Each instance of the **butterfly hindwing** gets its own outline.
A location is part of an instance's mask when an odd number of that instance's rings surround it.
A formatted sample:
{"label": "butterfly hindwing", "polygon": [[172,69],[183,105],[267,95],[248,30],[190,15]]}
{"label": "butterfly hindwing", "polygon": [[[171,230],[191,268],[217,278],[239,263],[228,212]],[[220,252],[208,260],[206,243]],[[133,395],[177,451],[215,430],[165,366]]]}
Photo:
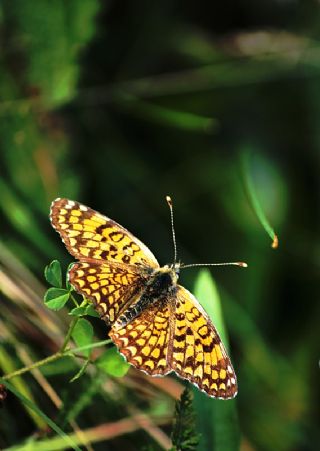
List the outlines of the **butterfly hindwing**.
{"label": "butterfly hindwing", "polygon": [[146,309],[137,317],[121,329],[112,328],[109,334],[116,345],[129,363],[150,375],[164,375],[172,371],[168,360],[170,333],[170,324],[173,309],[172,302],[165,300],[156,302]]}
{"label": "butterfly hindwing", "polygon": [[57,230],[71,255],[80,260],[92,259],[101,260],[126,264],[151,267],[159,267],[157,260],[148,248],[128,231],[117,223],[109,218],[77,202],[66,199],[59,198],[52,202],[50,216],[53,227]]}

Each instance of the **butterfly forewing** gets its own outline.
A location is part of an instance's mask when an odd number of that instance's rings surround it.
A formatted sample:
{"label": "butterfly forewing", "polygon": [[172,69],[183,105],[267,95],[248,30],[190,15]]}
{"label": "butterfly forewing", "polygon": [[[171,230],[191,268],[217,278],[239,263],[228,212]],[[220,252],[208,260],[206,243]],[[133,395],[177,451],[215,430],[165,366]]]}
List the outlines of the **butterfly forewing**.
{"label": "butterfly forewing", "polygon": [[225,348],[221,340],[215,327],[194,296],[182,286],[178,286],[176,298],[175,317],[175,323],[173,335],[171,366],[179,376],[188,380],[195,384],[210,396],[226,399],[234,397],[237,393],[237,387],[236,376]]}
{"label": "butterfly forewing", "polygon": [[159,267],[157,260],[147,247],[124,228],[109,218],[77,202],[58,198],[52,203],[50,217],[53,227],[58,231],[70,254],[80,260],[94,259],[133,265],[141,265],[149,267]]}

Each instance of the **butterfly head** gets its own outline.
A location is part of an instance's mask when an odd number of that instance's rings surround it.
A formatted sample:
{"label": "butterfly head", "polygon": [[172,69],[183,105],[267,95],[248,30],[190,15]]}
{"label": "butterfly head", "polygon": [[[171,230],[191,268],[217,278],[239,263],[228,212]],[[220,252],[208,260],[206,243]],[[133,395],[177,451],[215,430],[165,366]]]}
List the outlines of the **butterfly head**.
{"label": "butterfly head", "polygon": [[179,278],[181,262],[176,263],[178,262],[169,265],[166,265],[162,268],[161,268],[163,272],[166,272],[170,274],[172,281],[173,284],[175,285],[177,282]]}

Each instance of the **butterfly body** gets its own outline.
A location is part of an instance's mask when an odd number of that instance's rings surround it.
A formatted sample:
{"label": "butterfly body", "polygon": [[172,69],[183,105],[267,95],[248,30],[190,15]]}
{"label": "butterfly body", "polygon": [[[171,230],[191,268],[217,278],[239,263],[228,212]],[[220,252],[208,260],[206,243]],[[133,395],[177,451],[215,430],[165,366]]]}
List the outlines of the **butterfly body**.
{"label": "butterfly body", "polygon": [[53,227],[57,230],[71,255],[78,260],[69,271],[69,280],[76,291],[91,300],[100,315],[111,327],[109,335],[127,361],[138,369],[152,376],[163,376],[173,371],[180,377],[188,380],[210,396],[223,399],[233,398],[237,392],[236,377],[229,358],[216,329],[208,316],[193,295],[178,283],[180,264],[174,264],[161,267],[150,250],[127,230],[111,219],[77,202],[58,198],[52,203],[50,216]]}
{"label": "butterfly body", "polygon": [[177,278],[178,280],[177,272],[178,270],[174,267],[170,267],[166,265],[166,266],[160,268],[152,271],[148,276],[143,287],[139,298],[136,303],[130,305],[120,314],[113,327],[116,328],[120,328],[126,326],[131,321],[138,316],[145,310],[151,307],[155,303],[163,304],[169,297],[174,297],[177,289]]}

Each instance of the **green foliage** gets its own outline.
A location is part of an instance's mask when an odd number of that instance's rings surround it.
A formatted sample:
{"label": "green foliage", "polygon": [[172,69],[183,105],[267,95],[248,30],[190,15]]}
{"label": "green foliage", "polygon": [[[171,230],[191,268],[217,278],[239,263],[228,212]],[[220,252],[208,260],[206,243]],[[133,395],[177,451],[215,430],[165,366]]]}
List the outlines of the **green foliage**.
{"label": "green foliage", "polygon": [[172,451],[194,451],[198,449],[199,435],[197,432],[195,420],[195,416],[192,404],[192,395],[188,387],[182,392],[180,400],[176,402],[174,422],[171,438],[173,444]]}
{"label": "green foliage", "polygon": [[[72,337],[79,348],[80,347],[86,346],[92,343],[93,337],[93,328],[90,322],[83,318],[79,318],[74,327],[72,333]],[[82,351],[85,356],[89,357],[90,353],[90,349],[87,349]]]}
{"label": "green foliage", "polygon": [[112,347],[104,352],[96,361],[97,366],[107,374],[111,376],[118,377],[123,377],[128,371],[130,366],[119,353],[115,347]]}
{"label": "green foliage", "polygon": [[[52,310],[59,310],[63,308],[71,297],[71,291],[73,290],[68,280],[68,270],[72,264],[69,265],[65,278],[66,282],[66,288],[62,288],[62,271],[60,262],[57,260],[53,260],[50,264],[46,266],[44,272],[47,282],[51,284],[55,288],[49,288],[46,292],[44,298],[44,302],[47,307]],[[91,314],[93,317],[92,310],[86,308],[90,306],[80,306],[72,310],[69,314],[76,316],[81,316],[87,314]]]}
{"label": "green foliage", "polygon": [[61,288],[62,286],[62,271],[60,262],[57,260],[53,260],[50,264],[45,267],[45,277],[48,283],[55,287]]}
{"label": "green foliage", "polygon": [[78,366],[74,359],[71,359],[70,356],[66,356],[59,359],[52,363],[50,363],[42,367],[41,371],[44,376],[50,378],[55,376],[59,376],[59,375],[67,377],[70,373],[74,373],[77,370]]}
{"label": "green foliage", "polygon": [[61,0],[54,2],[41,2],[35,9],[31,3],[18,0],[13,3],[9,1],[3,1],[3,16],[10,15],[10,19],[14,22],[19,40],[20,51],[27,53],[28,57],[26,76],[27,81],[34,84],[40,91],[43,99],[48,106],[57,106],[71,99],[76,91],[76,85],[79,75],[79,67],[77,60],[80,52],[92,36],[95,30],[94,23],[95,16],[98,10],[98,2],[94,0],[83,0],[79,2],[75,0],[70,0],[67,5]]}
{"label": "green foliage", "polygon": [[70,295],[69,291],[65,289],[61,288],[49,288],[45,294],[44,298],[44,302],[47,307],[52,310],[59,310],[63,308],[69,299]]}
{"label": "green foliage", "polygon": [[99,315],[91,304],[84,306],[76,307],[71,310],[70,309],[69,315],[74,316],[80,316],[78,317],[84,316],[99,317]]}

